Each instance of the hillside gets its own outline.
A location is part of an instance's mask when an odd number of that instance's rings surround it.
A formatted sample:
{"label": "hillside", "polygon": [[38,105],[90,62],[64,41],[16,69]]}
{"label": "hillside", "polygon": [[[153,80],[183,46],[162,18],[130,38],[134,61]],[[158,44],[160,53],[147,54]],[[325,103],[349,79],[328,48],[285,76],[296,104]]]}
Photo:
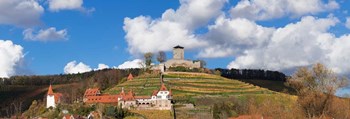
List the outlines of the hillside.
{"label": "hillside", "polygon": [[[173,92],[173,100],[175,104],[175,109],[176,117],[181,118],[191,118],[212,117],[211,113],[212,107],[215,103],[228,101],[234,98],[239,100],[243,100],[248,97],[252,96],[257,99],[263,99],[272,97],[276,100],[276,97],[281,97],[285,98],[289,102],[295,102],[296,97],[276,92],[236,80],[228,79],[220,76],[208,74],[200,73],[169,72],[164,74],[164,82],[168,88]],[[120,84],[106,90],[102,93],[115,94],[119,94],[123,86],[125,91],[133,90],[136,95],[151,95],[153,90],[157,90],[160,86],[160,78],[156,77],[137,77],[130,81],[126,81]],[[195,108],[191,108],[191,104],[195,104]],[[284,101],[282,99],[278,101]],[[185,107],[189,105],[189,108]]]}
{"label": "hillside", "polygon": [[103,69],[105,70],[93,71],[84,73],[72,74],[49,75],[41,76],[15,76],[8,78],[0,79],[0,117],[8,117],[14,114],[20,114],[29,108],[33,100],[43,100],[48,88],[49,84],[52,84],[55,92],[59,92],[63,94],[65,98],[64,101],[65,103],[69,103],[82,97],[84,92],[87,87],[92,87],[97,86],[103,89],[117,84],[125,77],[130,73],[137,74],[139,73],[139,69],[120,70],[118,69]]}

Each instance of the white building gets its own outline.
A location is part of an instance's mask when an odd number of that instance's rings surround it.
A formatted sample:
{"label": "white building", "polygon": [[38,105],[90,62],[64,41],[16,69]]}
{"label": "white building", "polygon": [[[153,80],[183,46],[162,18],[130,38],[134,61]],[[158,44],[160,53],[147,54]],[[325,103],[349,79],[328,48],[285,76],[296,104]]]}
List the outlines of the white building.
{"label": "white building", "polygon": [[54,93],[52,89],[52,88],[51,84],[48,89],[48,91],[46,99],[46,108],[51,108],[49,107],[56,108],[56,106],[60,101],[60,97],[61,99],[62,95],[61,93]]}
{"label": "white building", "polygon": [[140,109],[146,109],[165,110],[171,110],[172,108],[172,102],[171,104],[172,96],[172,92],[168,90],[167,90],[166,86],[162,83],[161,88],[158,90],[154,90],[151,96],[135,96],[133,92],[131,91],[125,95],[123,89],[122,92],[120,94],[120,100],[118,97],[118,103],[120,106],[121,104],[123,108],[128,108],[132,107]]}

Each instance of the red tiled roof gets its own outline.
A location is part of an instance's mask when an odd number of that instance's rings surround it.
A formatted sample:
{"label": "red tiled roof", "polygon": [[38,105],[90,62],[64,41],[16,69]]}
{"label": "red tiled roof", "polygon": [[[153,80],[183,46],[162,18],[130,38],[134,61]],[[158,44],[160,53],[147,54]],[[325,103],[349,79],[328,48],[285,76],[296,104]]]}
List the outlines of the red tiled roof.
{"label": "red tiled roof", "polygon": [[130,90],[127,95],[123,96],[122,99],[122,100],[126,101],[130,101],[135,100],[134,94],[132,90]]}
{"label": "red tiled roof", "polygon": [[87,98],[85,102],[86,103],[118,103],[118,97],[121,95],[103,95],[101,96],[89,96],[85,98]]}
{"label": "red tiled roof", "polygon": [[93,89],[90,88],[86,90],[84,94],[84,97],[91,96],[97,96],[99,92],[100,92],[98,88],[91,88]]}
{"label": "red tiled roof", "polygon": [[48,89],[48,91],[47,95],[54,95],[51,84]]}
{"label": "red tiled roof", "polygon": [[55,103],[57,104],[62,96],[64,96],[60,93],[54,93],[53,96],[54,94]]}
{"label": "red tiled roof", "polygon": [[168,91],[165,85],[164,84],[163,82],[160,89],[160,91]]}
{"label": "red tiled roof", "polygon": [[67,114],[69,115],[65,115],[64,118],[66,119],[70,119],[71,115]]}
{"label": "red tiled roof", "polygon": [[158,92],[158,90],[154,90],[152,94],[152,96],[156,96]]}
{"label": "red tiled roof", "polygon": [[133,80],[133,75],[130,73],[127,79],[128,80]]}
{"label": "red tiled roof", "polygon": [[134,96],[135,99],[150,99],[152,97],[150,96]]}

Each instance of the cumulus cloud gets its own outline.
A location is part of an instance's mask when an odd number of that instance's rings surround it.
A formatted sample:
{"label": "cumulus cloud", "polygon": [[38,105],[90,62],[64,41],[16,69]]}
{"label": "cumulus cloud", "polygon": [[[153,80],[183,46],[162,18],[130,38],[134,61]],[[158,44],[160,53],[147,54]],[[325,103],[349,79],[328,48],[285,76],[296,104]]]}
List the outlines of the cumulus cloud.
{"label": "cumulus cloud", "polygon": [[52,41],[67,40],[67,31],[66,29],[60,30],[57,31],[55,27],[51,27],[47,29],[42,29],[37,32],[38,33],[32,33],[35,31],[32,29],[27,29],[23,31],[24,39],[34,41]]}
{"label": "cumulus cloud", "polygon": [[205,26],[210,20],[217,16],[221,14],[221,10],[226,0],[180,0],[180,6],[177,10],[169,9],[163,13],[162,18],[156,19],[152,19],[149,17],[144,16],[140,16],[135,18],[124,18],[124,30],[126,33],[125,37],[128,43],[128,48],[130,53],[135,55],[136,54],[144,53],[148,52],[167,51],[171,50],[173,46],[181,45],[187,48],[194,48],[203,46],[207,43],[198,41],[195,35],[193,35],[193,30],[199,27]]}
{"label": "cumulus cloud", "polygon": [[38,0],[1,0],[0,3],[0,24],[13,25],[23,27],[27,27],[37,25],[39,22],[40,24],[40,18],[44,11],[43,7],[36,1]]}
{"label": "cumulus cloud", "polygon": [[270,38],[275,28],[268,28],[258,25],[254,22],[248,20],[244,18],[238,18],[234,19],[226,18],[225,16],[221,16],[216,20],[215,24],[208,27],[208,33],[203,36],[204,42],[209,42],[207,47],[200,51],[199,57],[212,58],[222,57],[241,54],[243,52],[247,49],[254,47],[258,47],[266,45]]}
{"label": "cumulus cloud", "polygon": [[62,10],[78,10],[86,12],[90,12],[94,11],[93,7],[92,9],[87,9],[83,7],[83,0],[49,0],[49,10],[52,11],[57,11],[55,12]]}
{"label": "cumulus cloud", "polygon": [[241,0],[239,3],[230,10],[232,17],[238,18],[239,17],[246,18],[252,20],[265,20],[284,17],[284,16],[288,16],[297,17],[305,15],[315,14],[326,11],[333,10],[339,8],[339,4],[334,0],[329,0],[328,3],[323,2],[325,1],[319,0],[308,0],[304,1],[294,0]]}
{"label": "cumulus cloud", "polygon": [[347,17],[346,20],[345,25],[349,30],[350,28],[350,17]]}
{"label": "cumulus cloud", "polygon": [[[337,73],[350,74],[350,64],[346,62],[350,59],[348,48],[350,47],[350,35],[337,36],[329,31],[333,27],[340,22],[337,18],[331,15],[325,18],[319,18],[315,16],[310,16],[340,8],[339,4],[333,0],[326,1],[320,0],[297,1],[293,0],[269,0],[265,1],[257,0],[242,0],[228,11],[230,15],[221,10],[226,1],[221,1],[217,4],[209,0],[202,3],[195,0],[191,1],[187,0],[180,0],[181,6],[176,10],[170,9],[164,12],[161,18],[155,19],[145,16],[141,16],[134,18],[124,18],[124,28],[126,34],[125,38],[128,44],[128,49],[130,53],[134,55],[149,52],[155,52],[160,50],[167,51],[171,50],[174,45],[182,45],[188,48],[197,48],[198,53],[196,57],[207,58],[233,57],[235,60],[228,64],[227,68],[258,68],[285,71],[294,71],[295,68],[302,66],[309,66],[317,62],[323,63],[334,69]],[[258,20],[266,20],[279,18],[283,17],[300,18],[297,22],[290,23],[284,26],[278,27],[267,27],[256,22]],[[196,32],[197,29],[202,29],[205,25],[208,28],[203,31]],[[205,11],[212,8],[214,11]],[[130,60],[125,63],[130,63]]]}
{"label": "cumulus cloud", "polygon": [[316,18],[311,16],[307,16],[302,18],[299,22],[295,23],[291,23],[283,27],[276,29],[273,33],[267,45],[263,47],[257,47],[248,49],[241,55],[236,56],[236,59],[230,63],[227,67],[230,68],[259,68],[275,70],[286,70],[296,68],[302,66],[308,66],[318,62],[324,63],[333,69],[338,73],[350,73],[350,64],[347,64],[346,60],[350,60],[350,56],[348,56],[343,54],[350,53],[347,49],[350,45],[350,39],[349,35],[345,35],[338,38],[333,34],[327,31],[332,27],[336,25],[339,21],[338,19],[333,17],[323,18]]}
{"label": "cumulus cloud", "polygon": [[227,1],[228,0],[180,0],[180,6],[176,11],[173,9],[169,9],[165,11],[162,15],[162,20],[167,21],[175,22],[180,24],[188,29],[192,30],[198,27],[200,27],[207,24],[209,20],[218,16],[221,14],[221,10],[223,6]]}
{"label": "cumulus cloud", "polygon": [[69,74],[82,73],[87,72],[93,70],[90,68],[91,67],[87,65],[82,62],[77,63],[76,61],[72,61],[68,63],[67,64],[64,68],[64,73]]}
{"label": "cumulus cloud", "polygon": [[15,68],[18,62],[20,62],[23,58],[24,56],[22,50],[23,52],[23,48],[19,45],[13,44],[13,42],[9,40],[0,40],[0,77],[7,77],[11,76],[15,74]]}
{"label": "cumulus cloud", "polygon": [[139,59],[135,59],[131,61],[127,61],[121,64],[116,68],[120,69],[124,69],[137,68],[141,68],[146,65],[144,64],[143,60]]}
{"label": "cumulus cloud", "polygon": [[94,70],[100,70],[109,68],[109,66],[105,64],[98,64],[98,68]]}

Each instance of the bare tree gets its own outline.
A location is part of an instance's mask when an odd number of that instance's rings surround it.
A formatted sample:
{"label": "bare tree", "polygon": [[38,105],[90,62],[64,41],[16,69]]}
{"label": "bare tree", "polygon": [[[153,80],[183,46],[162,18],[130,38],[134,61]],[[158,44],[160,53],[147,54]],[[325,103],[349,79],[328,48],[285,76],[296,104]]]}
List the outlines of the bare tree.
{"label": "bare tree", "polygon": [[301,68],[289,79],[287,83],[289,85],[297,91],[298,98],[298,102],[301,106],[305,113],[309,118],[333,116],[334,112],[331,110],[334,99],[337,98],[335,95],[336,90],[345,86],[348,84],[347,79],[343,77],[339,77],[330,69],[319,63],[317,63],[310,69],[305,67]]}
{"label": "bare tree", "polygon": [[166,60],[166,55],[164,51],[159,51],[157,57],[157,61],[161,63],[165,62]]}

